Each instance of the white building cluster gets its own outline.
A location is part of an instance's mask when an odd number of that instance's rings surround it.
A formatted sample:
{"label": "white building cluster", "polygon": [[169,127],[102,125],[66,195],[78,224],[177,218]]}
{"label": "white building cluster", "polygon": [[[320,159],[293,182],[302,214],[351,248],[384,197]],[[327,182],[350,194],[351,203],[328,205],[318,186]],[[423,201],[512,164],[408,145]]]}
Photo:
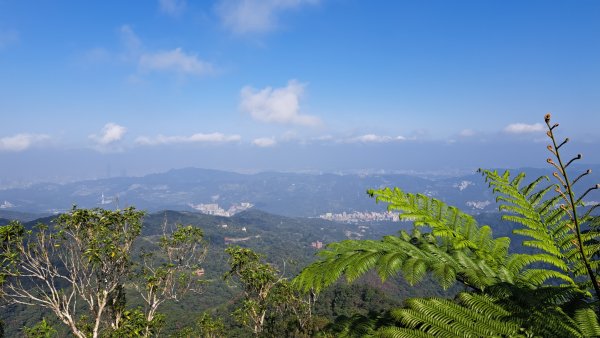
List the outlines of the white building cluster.
{"label": "white building cluster", "polygon": [[5,200],[1,205],[0,203],[0,209],[4,209],[13,208],[14,206],[15,205]]}
{"label": "white building cluster", "polygon": [[238,213],[253,207],[253,204],[246,202],[241,203],[232,205],[229,209],[226,210],[220,207],[217,203],[203,204],[189,204],[190,207],[204,214],[218,216],[230,217]]}
{"label": "white building cluster", "polygon": [[398,212],[385,211],[387,212],[353,212],[349,213],[345,212],[339,213],[331,213],[331,212],[320,215],[319,218],[331,221],[341,222],[348,223],[354,223],[384,221],[391,221],[395,222],[399,221]]}

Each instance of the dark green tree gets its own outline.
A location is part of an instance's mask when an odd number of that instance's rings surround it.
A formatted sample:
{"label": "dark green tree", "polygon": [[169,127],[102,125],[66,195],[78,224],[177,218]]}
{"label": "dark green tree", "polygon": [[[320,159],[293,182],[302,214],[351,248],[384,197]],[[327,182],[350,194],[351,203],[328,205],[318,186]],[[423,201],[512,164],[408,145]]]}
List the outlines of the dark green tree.
{"label": "dark green tree", "polygon": [[[262,256],[249,249],[235,246],[231,246],[226,249],[229,259],[230,270],[223,276],[227,280],[235,280],[242,290],[244,296],[241,306],[232,313],[233,317],[241,324],[247,327],[257,336],[278,336],[273,332],[265,332],[276,324],[285,324],[283,330],[289,332],[295,332],[299,335],[305,334],[310,330],[311,326],[313,299],[310,294],[302,293],[292,286],[288,280],[282,276],[277,268],[270,264],[262,262]],[[295,324],[292,328],[288,327],[287,323],[290,317]]]}
{"label": "dark green tree", "polygon": [[57,331],[47,322],[44,317],[42,320],[32,327],[25,327],[24,330],[25,336],[28,338],[51,338],[57,336]]}
{"label": "dark green tree", "polygon": [[173,337],[189,338],[193,337],[210,338],[218,338],[227,337],[226,332],[225,325],[221,317],[216,318],[207,312],[203,312],[198,318],[194,326],[187,327],[177,332]]}
{"label": "dark green tree", "polygon": [[[140,262],[136,269],[136,276],[133,286],[140,294],[145,303],[145,318],[148,323],[155,321],[158,309],[165,301],[178,301],[189,293],[200,293],[203,282],[204,271],[201,265],[205,258],[208,248],[204,239],[204,235],[201,229],[191,225],[184,226],[179,224],[172,229],[165,218],[162,226],[163,233],[158,242],[158,250],[151,252],[143,252],[140,256]],[[151,336],[151,325],[144,336]]]}
{"label": "dark green tree", "polygon": [[260,335],[263,331],[268,310],[271,300],[270,295],[274,287],[284,279],[279,276],[277,269],[270,264],[261,262],[261,256],[250,249],[242,248],[238,246],[231,246],[226,249],[229,259],[230,270],[224,276],[225,280],[237,279],[244,294],[242,306],[233,313],[234,318],[242,324],[250,328],[255,335]]}
{"label": "dark green tree", "polygon": [[[114,211],[98,209],[73,209],[57,218],[53,228],[40,224],[34,230],[26,231],[19,222],[14,222],[2,228],[2,251],[4,281],[3,290],[5,298],[14,303],[44,307],[52,311],[71,331],[77,337],[97,337],[110,325],[107,321],[109,303],[115,292],[125,281],[131,262],[130,252],[133,242],[140,233],[143,213],[132,208]],[[87,308],[85,322],[80,319],[78,302],[83,302]]]}
{"label": "dark green tree", "polygon": [[[165,221],[162,234],[158,241],[158,252],[142,255],[141,263],[135,263],[132,259],[132,245],[141,233],[143,212],[130,208],[122,210],[84,209],[75,208],[58,217],[51,228],[41,223],[34,230],[26,230],[21,223],[15,221],[0,228],[0,278],[2,294],[7,301],[18,304],[36,306],[50,310],[77,337],[146,337],[159,335],[165,317],[156,311],[165,301],[178,300],[187,292],[198,291],[203,273],[200,267],[206,253],[202,230],[193,226],[178,225],[171,229]],[[138,290],[146,306],[133,309],[128,308],[125,292],[128,287]]]}

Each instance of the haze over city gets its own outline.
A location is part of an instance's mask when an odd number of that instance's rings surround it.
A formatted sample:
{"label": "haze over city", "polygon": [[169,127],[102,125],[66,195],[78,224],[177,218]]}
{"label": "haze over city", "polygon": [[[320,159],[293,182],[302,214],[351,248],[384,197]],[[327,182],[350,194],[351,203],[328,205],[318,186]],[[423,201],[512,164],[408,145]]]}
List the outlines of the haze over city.
{"label": "haze over city", "polygon": [[600,3],[596,1],[464,1],[238,0],[201,1],[167,0],[138,2],[104,1],[97,2],[0,0],[0,184],[58,181],[144,174],[186,167],[210,168],[242,172],[273,171],[362,171],[471,172],[479,167],[543,167],[547,156],[543,115],[552,111],[554,121],[561,122],[560,135],[572,138],[569,151],[584,153],[584,163],[598,163],[600,93]]}

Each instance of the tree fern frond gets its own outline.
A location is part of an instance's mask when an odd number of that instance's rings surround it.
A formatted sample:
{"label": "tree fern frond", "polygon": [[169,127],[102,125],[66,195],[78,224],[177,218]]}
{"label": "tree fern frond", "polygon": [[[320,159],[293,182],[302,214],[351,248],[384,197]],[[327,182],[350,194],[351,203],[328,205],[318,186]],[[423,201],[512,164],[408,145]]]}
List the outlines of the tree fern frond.
{"label": "tree fern frond", "polygon": [[370,314],[367,316],[356,314],[349,317],[345,316],[337,317],[334,323],[328,325],[328,331],[335,334],[336,337],[347,338],[372,337],[376,329],[380,325],[379,321],[383,318],[378,317],[374,317]]}
{"label": "tree fern frond", "polygon": [[398,327],[383,327],[375,332],[374,337],[385,338],[432,338],[436,336],[430,334],[422,331],[406,328]]}
{"label": "tree fern frond", "polygon": [[531,330],[537,333],[537,336],[544,337],[562,337],[566,338],[581,337],[587,337],[582,334],[576,322],[561,310],[560,307],[545,307],[547,308],[539,309],[533,308],[523,314],[526,318],[525,325]]}
{"label": "tree fern frond", "polygon": [[[543,232],[538,231],[540,230],[528,228],[523,229],[517,229],[513,230],[513,233],[526,237],[532,238],[538,241],[543,242],[547,242],[552,241],[552,237],[549,233]],[[554,246],[548,246],[549,253],[557,256],[561,256],[561,250]]]}
{"label": "tree fern frond", "polygon": [[580,330],[585,337],[600,337],[600,325],[596,313],[592,309],[586,308],[584,309],[580,309],[575,312],[574,318],[577,323]]}
{"label": "tree fern frond", "polygon": [[[540,190],[535,190],[538,185],[542,182],[544,181],[548,182],[549,178],[546,176],[541,176],[529,183],[527,186],[522,188],[521,191],[523,195],[532,197],[541,193],[543,194],[544,189]],[[522,173],[518,176],[521,176],[521,180],[525,178],[525,173]]]}
{"label": "tree fern frond", "polygon": [[563,271],[566,272],[570,269],[564,261],[565,260],[560,259],[555,256],[546,254],[515,254],[510,257],[508,261],[507,266],[514,274],[518,274],[523,268],[529,265],[539,263],[545,263],[550,265]]}
{"label": "tree fern frond", "polygon": [[533,240],[524,240],[522,243],[523,246],[529,247],[536,248],[549,254],[554,255],[558,257],[562,257],[563,256],[561,252],[560,247],[557,247],[555,243],[551,243],[547,241]]}
{"label": "tree fern frond", "polygon": [[363,275],[374,266],[379,259],[382,253],[378,251],[370,250],[372,251],[364,251],[359,255],[354,255],[348,258],[344,272],[345,275],[348,282],[351,282]]}
{"label": "tree fern frond", "polygon": [[[459,275],[461,281],[472,287],[482,289],[498,280],[512,281],[514,278],[505,267],[510,239],[506,237],[493,239],[491,228],[487,226],[479,227],[473,217],[436,199],[424,195],[405,193],[398,189],[386,189],[372,190],[368,192],[378,201],[388,203],[388,209],[401,211],[400,217],[410,218],[415,223],[412,235],[402,231],[398,236],[387,236],[379,241],[344,241],[330,245],[319,253],[319,260],[304,269],[295,280],[306,289],[312,288],[318,291],[334,282],[344,274],[348,281],[353,281],[371,269],[375,269],[382,280],[400,272],[411,285],[420,282],[430,271],[445,289],[453,284]],[[420,234],[419,227],[427,227],[431,231]]]}
{"label": "tree fern frond", "polygon": [[520,330],[520,325],[509,317],[510,313],[498,305],[493,303],[492,299],[486,296],[481,296],[465,293],[461,293],[458,298],[459,303],[449,300],[436,298],[422,299],[411,299],[406,302],[406,308],[392,310],[392,316],[411,329],[418,330],[437,336],[460,337],[483,337],[516,335]]}
{"label": "tree fern frond", "polygon": [[[573,270],[574,274],[578,276],[582,276],[586,274],[587,272],[585,264],[582,262],[578,261],[573,265]],[[589,265],[593,270],[597,271],[600,267],[600,260],[589,260]],[[581,255],[575,255],[578,257]]]}
{"label": "tree fern frond", "polygon": [[411,309],[403,309],[399,318],[402,323],[410,328],[422,330],[437,337],[458,337],[464,334],[464,330],[458,329],[448,324],[451,319],[442,320],[430,317],[430,314]]}
{"label": "tree fern frond", "polygon": [[[524,200],[516,200],[521,203],[515,205],[507,204],[501,204],[498,209],[502,212],[506,212],[515,214],[520,216],[519,220],[529,220],[533,222],[528,224],[522,224],[532,228],[540,228],[540,214],[536,210],[531,208],[532,206],[528,201]],[[533,223],[533,226],[529,225]]]}
{"label": "tree fern frond", "polygon": [[511,222],[522,225],[529,229],[538,230],[538,232],[542,225],[540,224],[539,220],[536,220],[521,216],[522,215],[509,214],[505,214],[503,215],[502,216],[502,220]]}
{"label": "tree fern frond", "polygon": [[434,277],[438,280],[442,288],[446,289],[450,287],[456,280],[456,274],[457,276],[456,270],[453,265],[443,262],[441,262],[433,265],[432,273]]}
{"label": "tree fern frond", "polygon": [[403,252],[394,251],[383,254],[380,258],[375,268],[381,280],[384,281],[390,276],[392,276],[398,273],[402,267],[403,262],[406,258],[406,254]]}
{"label": "tree fern frond", "polygon": [[[540,213],[544,213],[549,207],[553,205],[551,201],[549,205],[544,202],[545,196],[557,186],[552,184],[544,188],[534,192],[533,189],[535,189],[540,182],[544,181],[548,181],[548,177],[544,176],[543,175],[530,184],[531,189],[527,189],[523,190],[523,194],[529,197],[529,201],[534,205],[541,205]],[[534,185],[532,184],[538,182]],[[549,200],[552,201],[552,199]]]}
{"label": "tree fern frond", "polygon": [[413,285],[421,281],[425,276],[427,272],[427,265],[425,261],[417,258],[412,257],[407,259],[402,266],[401,270],[403,271],[403,275],[406,280],[409,284]]}
{"label": "tree fern frond", "polygon": [[521,279],[530,283],[537,286],[544,284],[548,280],[552,279],[556,279],[564,281],[570,284],[575,284],[572,278],[565,274],[557,271],[546,269],[530,269],[525,271],[520,275],[520,279]]}
{"label": "tree fern frond", "polygon": [[494,319],[501,319],[510,315],[511,313],[499,305],[495,303],[496,299],[486,294],[478,295],[465,292],[461,292],[457,297],[461,304],[465,305],[468,308],[481,314],[487,318]]}

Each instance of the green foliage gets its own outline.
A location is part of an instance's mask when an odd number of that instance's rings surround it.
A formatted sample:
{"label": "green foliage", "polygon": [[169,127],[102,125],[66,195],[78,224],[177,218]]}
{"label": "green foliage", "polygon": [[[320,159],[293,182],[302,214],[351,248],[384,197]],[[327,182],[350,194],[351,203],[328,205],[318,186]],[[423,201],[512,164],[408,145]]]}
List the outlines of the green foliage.
{"label": "green foliage", "polygon": [[[318,295],[313,312],[316,315],[334,319],[341,316],[350,317],[356,314],[367,315],[368,313],[381,314],[385,312],[390,308],[399,306],[403,303],[400,300],[392,299],[392,295],[377,288],[374,286],[380,287],[378,281],[374,280],[375,286],[366,284],[367,280],[362,280],[356,283],[348,284],[341,282],[336,284],[331,287],[324,290]],[[395,286],[395,281],[390,281],[385,286]]]}
{"label": "green foliage", "polygon": [[[522,282],[529,282],[539,286],[551,278],[557,279],[564,283],[573,284],[575,277],[572,273],[573,265],[564,254],[567,250],[571,250],[571,235],[564,217],[565,213],[563,209],[554,208],[559,196],[545,198],[548,192],[554,189],[557,185],[550,185],[539,190],[535,190],[538,184],[549,179],[541,177],[531,183],[520,187],[525,175],[521,174],[511,179],[509,171],[500,176],[496,171],[480,170],[483,174],[495,193],[499,194],[496,200],[500,203],[499,209],[507,214],[501,218],[524,226],[513,230],[513,233],[529,238],[521,243],[527,247],[534,248],[535,253],[515,255],[508,261],[508,267],[512,273],[516,274]],[[552,267],[552,269],[524,269],[525,267],[535,264]]]}
{"label": "green foliage", "polygon": [[402,336],[409,336],[416,329],[432,336],[443,337],[457,337],[461,336],[470,337],[515,336],[521,331],[519,323],[510,319],[510,312],[499,306],[489,296],[464,293],[458,295],[458,302],[440,298],[421,299],[415,298],[407,301],[404,308],[393,310],[391,313],[394,319],[401,323],[403,327],[395,329],[387,328],[384,332],[388,335],[396,330]]}
{"label": "green foliage", "polygon": [[133,309],[131,310],[125,310],[122,315],[120,324],[118,328],[106,334],[106,337],[114,338],[127,337],[149,337],[158,336],[159,333],[164,324],[164,315],[159,314],[155,316],[149,322],[145,312],[140,309]]}
{"label": "green foliage", "polygon": [[[121,311],[138,308],[145,311],[145,302],[135,288],[137,284],[145,293],[145,283],[137,274],[140,270],[142,262],[139,258],[141,252],[152,253],[151,261],[157,268],[166,262],[166,256],[158,245],[164,233],[162,228],[166,217],[169,221],[166,233],[167,237],[176,230],[177,225],[201,227],[204,238],[197,251],[203,254],[204,248],[208,249],[199,267],[205,272],[195,287],[201,293],[189,292],[179,295],[177,300],[168,300],[158,307],[158,312],[167,315],[160,336],[168,336],[187,325],[193,326],[200,312],[209,311],[222,318],[227,329],[227,337],[249,336],[249,332],[231,318],[230,314],[240,303],[240,287],[228,287],[227,283],[232,284],[233,280],[223,281],[221,277],[229,269],[223,236],[234,237],[240,232],[241,227],[247,227],[249,234],[261,236],[243,243],[248,247],[265,255],[265,261],[281,265],[284,260],[286,276],[292,276],[312,260],[315,250],[306,245],[317,239],[328,242],[344,238],[344,225],[335,224],[317,219],[293,219],[254,210],[237,215],[226,220],[220,217],[196,213],[171,211],[148,214],[143,220],[142,234],[134,243],[131,255],[133,264],[124,287],[126,298],[125,306]],[[40,307],[11,305],[0,310],[0,316],[5,322],[8,336],[18,336],[23,326],[32,326],[44,316],[57,328],[60,336],[68,336],[68,329],[53,317],[52,313]],[[286,336],[285,330],[292,332],[300,330],[294,314],[289,309],[283,314],[274,313],[274,317],[266,319],[269,332],[273,332],[273,336]],[[334,319],[328,311],[325,319],[320,317],[321,325],[325,321]],[[371,278],[368,283],[379,286],[379,281]],[[31,228],[35,222],[24,224],[26,229]],[[420,290],[407,291],[414,295],[420,294]],[[217,227],[225,222],[229,224],[228,228]],[[86,308],[80,308],[77,313],[86,313]],[[109,311],[106,318],[112,318],[113,314]],[[308,301],[308,297],[303,295],[303,302]],[[48,220],[42,220],[51,226]],[[325,298],[320,296],[319,301]],[[392,287],[390,282],[387,286]]]}
{"label": "green foliage", "polygon": [[225,324],[221,318],[216,318],[207,312],[203,312],[198,318],[194,326],[192,327],[187,327],[181,330],[174,335],[174,337],[185,337],[189,338],[193,337],[210,338],[217,338],[226,337]]}
{"label": "green foliage", "polygon": [[[424,195],[405,193],[398,188],[392,189],[387,188],[380,190],[370,190],[369,195],[376,197],[376,201],[389,203],[388,210],[401,210],[400,218],[414,220],[415,227],[411,233],[402,230],[397,236],[386,236],[381,240],[348,240],[328,245],[327,249],[319,252],[320,260],[304,269],[294,281],[306,290],[313,288],[318,292],[330,285],[343,275],[350,283],[373,268],[383,280],[400,272],[411,285],[420,282],[429,272],[446,289],[458,281],[469,287],[480,290],[499,282],[514,280],[514,274],[506,268],[510,241],[507,237],[493,238],[491,228],[487,226],[479,227],[473,217],[445,204],[441,201]],[[425,228],[428,232],[421,232]]]}
{"label": "green foliage", "polygon": [[80,209],[74,208],[70,213],[62,214],[56,221],[55,227],[56,233],[51,235],[57,241],[53,244],[57,247],[75,245],[81,252],[84,259],[82,261],[91,268],[96,269],[106,277],[109,273],[125,273],[130,261],[130,251],[133,241],[140,235],[142,226],[141,219],[144,213],[131,208],[116,212],[102,209]]}
{"label": "green foliage", "polygon": [[598,322],[598,319],[594,311],[588,308],[580,309],[581,310],[576,311],[574,318],[576,322],[579,329],[581,330],[582,336],[587,337],[596,337],[600,336],[600,326]]}
{"label": "green foliage", "polygon": [[236,278],[241,286],[245,296],[241,307],[235,310],[232,315],[239,323],[250,328],[255,335],[259,335],[263,330],[268,309],[271,302],[270,293],[277,283],[283,281],[278,275],[278,271],[272,265],[260,262],[261,256],[251,250],[237,246],[230,246],[225,250],[229,257],[230,270],[224,275],[224,279]]}
{"label": "green foliage", "polygon": [[[312,328],[312,314],[313,300],[311,295],[301,293],[292,286],[284,277],[280,276],[279,271],[273,265],[261,262],[261,256],[250,249],[234,246],[230,246],[225,250],[229,257],[230,270],[223,276],[227,280],[236,279],[244,294],[240,307],[232,312],[232,317],[239,323],[251,329],[254,335],[277,337],[283,334],[293,332],[300,334],[309,333]],[[283,323],[288,324],[283,327],[276,327]]]}
{"label": "green foliage", "polygon": [[330,334],[333,336],[338,337],[349,338],[371,336],[376,332],[379,316],[373,318],[373,316],[367,316],[359,314],[355,314],[351,316],[339,316],[334,323],[326,327],[326,334]]}
{"label": "green foliage", "polygon": [[206,338],[210,338],[225,337],[225,329],[223,321],[219,318],[215,318],[206,312],[205,312],[197,319],[196,325],[197,331],[200,337]]}
{"label": "green foliage", "polygon": [[[206,252],[203,242],[203,232],[194,226],[179,226],[171,232],[165,232],[158,245],[163,254],[159,262],[144,260],[141,268],[132,261],[132,249],[134,242],[141,234],[143,213],[132,208],[122,210],[84,209],[73,208],[70,212],[59,216],[51,228],[44,224],[38,224],[34,230],[26,231],[20,223],[13,222],[0,228],[0,264],[4,295],[10,302],[47,308],[78,337],[113,337],[156,336],[164,323],[164,316],[156,311],[165,300],[175,300],[186,292],[193,289],[192,284],[197,282],[201,276],[198,267]],[[142,296],[147,302],[147,307],[128,309],[125,294],[127,284],[146,291]],[[28,331],[32,334],[46,327],[38,325]],[[141,271],[144,282],[140,285],[139,275],[134,271]]]}
{"label": "green foliage", "polygon": [[169,229],[169,224],[165,218],[163,225],[163,233],[158,241],[158,249],[151,252],[142,251],[140,255],[140,263],[135,266],[134,280],[138,282],[133,285],[137,289],[145,303],[146,321],[152,322],[159,307],[166,301],[178,301],[189,292],[200,292],[200,288],[203,283],[204,269],[199,266],[203,261],[207,251],[207,247],[204,238],[203,230],[194,226],[177,224],[175,229]]}
{"label": "green foliage", "polygon": [[[13,222],[0,228],[0,249],[2,288],[4,297],[10,302],[18,304],[40,306],[48,309],[78,337],[90,336],[97,337],[103,332],[110,331],[115,325],[107,311],[117,303],[112,302],[125,281],[131,265],[130,251],[134,241],[140,234],[143,213],[132,208],[114,211],[99,209],[74,209],[58,217],[51,228],[44,224],[39,224],[32,230],[26,232],[20,222]],[[78,313],[83,309],[81,303],[85,304],[87,313],[83,316]]]}
{"label": "green foliage", "polygon": [[388,210],[400,211],[400,219],[413,221],[414,227],[412,233],[401,231],[398,236],[387,236],[378,241],[362,241],[352,240],[333,243],[319,253],[320,259],[303,270],[294,282],[305,290],[312,289],[319,292],[343,276],[350,282],[374,268],[382,280],[399,273],[410,283],[420,282],[430,273],[445,288],[458,281],[472,291],[463,292],[454,300],[436,298],[408,300],[404,307],[391,312],[395,321],[384,327],[375,328],[372,324],[360,326],[362,331],[385,337],[447,337],[522,336],[583,337],[598,336],[598,306],[600,291],[597,276],[600,266],[599,219],[591,213],[598,205],[583,209],[582,199],[591,191],[600,188],[600,184],[593,186],[580,195],[575,194],[573,187],[579,179],[590,173],[589,169],[572,181],[568,177],[567,166],[582,156],[578,155],[564,164],[559,150],[568,140],[557,144],[553,131],[559,124],[550,125],[550,118],[547,114],[548,135],[553,142],[547,149],[556,157],[547,161],[558,170],[553,174],[559,183],[539,187],[549,179],[541,177],[527,184],[523,184],[525,175],[521,174],[512,177],[508,171],[502,174],[488,170],[480,170],[495,194],[504,220],[517,225],[513,232],[524,237],[523,246],[530,248],[528,253],[508,254],[509,238],[493,238],[490,226],[479,226],[472,217],[440,201],[421,194],[408,194],[397,188],[389,189],[369,190],[368,194],[380,202],[388,203]]}
{"label": "green foliage", "polygon": [[17,221],[11,221],[8,225],[0,226],[0,286],[4,283],[7,277],[18,273],[19,253],[19,244],[27,232],[21,223]]}
{"label": "green foliage", "polygon": [[23,331],[24,331],[26,338],[51,338],[57,336],[57,331],[47,322],[45,318],[44,318],[33,327],[25,327]]}

